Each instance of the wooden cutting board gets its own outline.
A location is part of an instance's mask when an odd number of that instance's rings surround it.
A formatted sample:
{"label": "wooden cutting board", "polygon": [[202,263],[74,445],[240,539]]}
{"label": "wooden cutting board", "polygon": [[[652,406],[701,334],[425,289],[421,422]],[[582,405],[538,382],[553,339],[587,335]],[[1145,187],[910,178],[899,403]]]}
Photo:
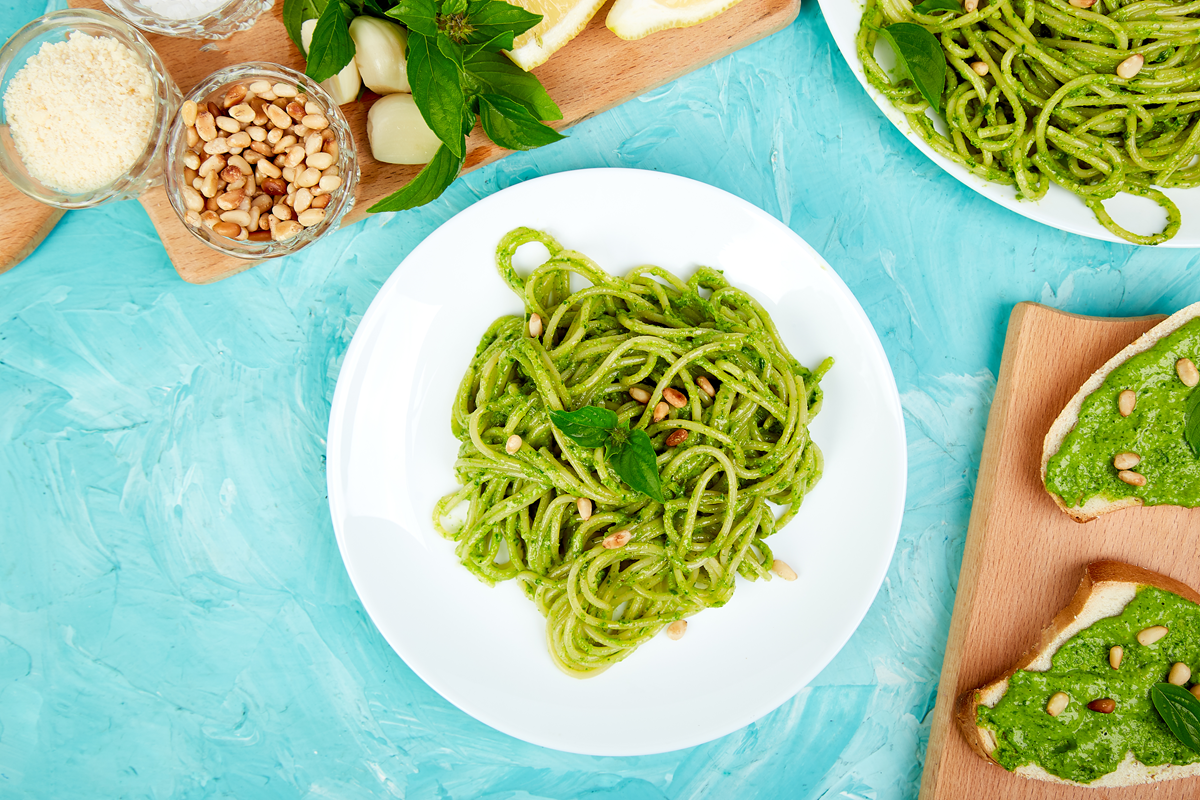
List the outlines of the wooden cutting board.
{"label": "wooden cutting board", "polygon": [[[602,8],[583,32],[534,72],[561,108],[564,119],[552,125],[563,130],[705,65],[789,25],[798,14],[801,0],[742,0],[735,7],[699,26],[657,33],[636,42],[621,41],[604,26],[608,5]],[[272,10],[264,14],[252,28],[215,44],[213,51],[201,52],[201,42],[149,34],[148,38],[185,94],[207,75],[224,66],[253,60],[279,63],[303,71],[304,61],[286,34],[282,21],[282,0],[278,0]],[[255,263],[228,257],[209,249],[185,229],[159,186],[140,198],[159,234],[173,265],[184,280],[195,283],[211,283],[245,270]],[[385,164],[371,158],[365,131],[369,102],[355,102],[342,107],[355,134],[362,176],[356,204],[342,224],[348,225],[366,216],[366,208],[410,181],[420,168]],[[23,196],[4,180],[0,186],[0,208],[23,221],[17,231],[0,236],[0,272],[6,271],[30,253],[54,225],[61,213]],[[509,152],[490,143],[477,127],[469,139],[465,172],[501,158]],[[106,10],[101,0],[71,0],[69,6]]]}
{"label": "wooden cutting board", "polygon": [[998,383],[989,418],[920,792],[921,800],[999,799],[1012,800],[1118,800],[1151,797],[1161,800],[1193,800],[1200,795],[1200,778],[1122,789],[1090,789],[1057,785],[1015,776],[971,751],[952,716],[956,697],[1001,675],[1028,648],[1075,592],[1086,563],[1113,558],[1162,573],[1200,588],[1200,511],[1165,507],[1128,509],[1082,524],[1073,521],[1055,505],[1040,483],[1041,449],[1046,431],[1070,398],[1097,368],[1164,317],[1099,318],[1071,315],[1032,303],[1021,303],[1011,313]]}

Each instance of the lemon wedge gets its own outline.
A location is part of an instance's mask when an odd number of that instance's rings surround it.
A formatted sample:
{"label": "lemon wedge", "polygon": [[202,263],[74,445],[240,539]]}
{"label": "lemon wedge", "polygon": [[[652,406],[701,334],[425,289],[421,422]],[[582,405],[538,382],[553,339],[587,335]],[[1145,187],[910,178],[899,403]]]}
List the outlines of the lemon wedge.
{"label": "lemon wedge", "polygon": [[580,33],[606,0],[513,0],[514,4],[518,5],[533,13],[541,14],[544,18],[538,25],[517,37],[512,50],[508,52],[510,59],[524,70],[528,71],[542,64],[555,52]]}
{"label": "lemon wedge", "polygon": [[688,27],[707,21],[736,4],[740,0],[617,0],[609,12],[606,21],[607,27],[620,38],[627,40],[635,40],[664,29]]}

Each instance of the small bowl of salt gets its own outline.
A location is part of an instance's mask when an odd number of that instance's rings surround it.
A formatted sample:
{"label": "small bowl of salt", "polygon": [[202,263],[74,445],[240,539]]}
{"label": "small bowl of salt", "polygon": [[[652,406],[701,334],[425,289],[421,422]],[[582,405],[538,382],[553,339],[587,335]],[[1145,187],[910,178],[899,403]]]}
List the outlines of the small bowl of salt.
{"label": "small bowl of salt", "polygon": [[262,13],[272,7],[274,0],[103,0],[107,6],[133,24],[146,31],[171,36],[196,39],[222,39],[251,27]]}
{"label": "small bowl of salt", "polygon": [[24,194],[47,204],[66,209],[88,208],[113,200],[134,198],[163,180],[164,156],[170,123],[181,101],[181,94],[155,51],[139,31],[112,15],[90,10],[68,9],[46,14],[23,27],[0,50],[0,171]]}

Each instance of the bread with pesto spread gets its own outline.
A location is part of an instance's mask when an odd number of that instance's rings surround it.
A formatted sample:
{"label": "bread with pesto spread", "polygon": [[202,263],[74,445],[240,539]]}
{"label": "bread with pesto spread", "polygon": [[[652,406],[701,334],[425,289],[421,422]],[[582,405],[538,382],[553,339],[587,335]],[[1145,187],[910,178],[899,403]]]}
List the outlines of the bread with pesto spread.
{"label": "bread with pesto spread", "polygon": [[[1104,561],[1089,564],[1074,597],[1042,632],[1038,641],[1005,674],[981,687],[964,693],[957,701],[955,715],[966,740],[977,753],[1016,774],[1036,780],[1097,788],[1145,784],[1200,775],[1200,754],[1186,748],[1156,714],[1149,700],[1149,685],[1168,680],[1167,660],[1177,657],[1179,647],[1194,648],[1195,621],[1200,621],[1200,594],[1178,580],[1122,562]],[[1032,736],[1048,730],[1046,748],[1059,756],[1058,741],[1074,744],[1086,724],[1106,735],[1122,723],[1121,712],[1129,714],[1138,735],[1144,737],[1138,749],[1175,753],[1176,763],[1144,764],[1129,750],[1113,746],[1107,753],[1110,769],[1084,763],[1075,769],[1090,780],[1075,780],[1054,774],[1027,753],[1037,753],[1028,746]],[[1059,677],[1075,685],[1066,707],[1053,715],[1046,709],[1055,689],[1069,688],[1061,683],[1035,684],[1040,690],[1012,699],[1007,713],[1022,723],[1005,729],[989,719],[1016,680],[1058,681]],[[1134,630],[1156,619],[1152,599],[1173,597],[1187,614],[1187,627],[1180,616],[1170,620],[1177,630],[1144,647]],[[1131,602],[1148,589],[1142,608],[1151,608],[1150,618],[1132,618],[1124,638],[1118,632]],[[1088,704],[1098,700],[1090,694],[1109,694],[1121,698],[1110,712],[1093,711]],[[1055,664],[1055,658],[1066,645],[1091,663]],[[1124,642],[1117,668],[1112,667],[1111,641]],[[1086,633],[1106,625],[1096,641],[1086,641]],[[1200,663],[1190,665],[1200,673]],[[1120,680],[1131,684],[1121,689]]]}
{"label": "bread with pesto spread", "polygon": [[[1194,303],[1162,321],[1114,356],[1091,376],[1075,394],[1052,424],[1044,440],[1041,464],[1041,476],[1043,484],[1057,505],[1078,522],[1086,522],[1106,513],[1147,504],[1140,496],[1106,496],[1102,488],[1092,495],[1066,498],[1055,492],[1047,481],[1047,470],[1052,458],[1058,454],[1068,436],[1077,426],[1085,400],[1102,388],[1109,375],[1132,358],[1148,351],[1161,341],[1200,315],[1200,303]],[[1110,469],[1114,480],[1120,471],[1110,463],[1114,454],[1106,453],[1106,467]]]}

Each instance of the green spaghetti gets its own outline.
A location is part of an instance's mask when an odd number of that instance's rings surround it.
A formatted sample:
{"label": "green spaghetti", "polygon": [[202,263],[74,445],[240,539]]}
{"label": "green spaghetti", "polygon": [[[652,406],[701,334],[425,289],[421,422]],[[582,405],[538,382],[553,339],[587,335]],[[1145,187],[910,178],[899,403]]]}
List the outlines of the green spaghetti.
{"label": "green spaghetti", "polygon": [[[768,314],[751,296],[729,285],[718,271],[702,267],[686,282],[657,266],[639,266],[623,279],[609,275],[583,254],[564,249],[548,234],[521,227],[507,234],[497,248],[500,275],[524,301],[527,317],[502,316],[485,332],[455,397],[451,425],[461,444],[455,472],[462,487],[439,500],[433,515],[438,531],[455,542],[459,560],[483,582],[516,579],[546,618],[549,651],[556,664],[573,677],[590,677],[618,662],[665,627],[731,599],[736,574],[752,580],[791,572],[775,562],[765,540],[790,520],[821,475],[823,459],[806,426],[821,406],[820,378],[833,364],[828,358],[815,370],[806,369],[788,352]],[[621,422],[649,434],[661,480],[661,504],[617,478],[600,449],[580,446],[551,423],[550,412],[572,412],[590,405],[613,411]],[[540,241],[550,257],[523,280],[511,263],[518,247]],[[572,293],[572,273],[591,284]]]}
{"label": "green spaghetti", "polygon": [[[1072,0],[984,0],[973,10],[924,15],[907,0],[867,0],[856,46],[869,83],[905,114],[910,125],[935,152],[987,180],[1015,186],[1018,199],[1038,200],[1053,182],[1079,195],[1107,230],[1135,244],[1158,244],[1172,238],[1182,224],[1179,209],[1159,188],[1189,188],[1200,185],[1200,167],[1195,158],[1200,149],[1200,3],[1159,0]],[[949,135],[942,134],[926,114],[929,106],[910,79],[891,80],[873,56],[879,29],[899,21],[919,24],[939,38],[949,67],[941,104]],[[1152,199],[1168,213],[1165,229],[1153,235],[1139,235],[1120,226],[1110,217],[1101,202],[1123,192]]]}

